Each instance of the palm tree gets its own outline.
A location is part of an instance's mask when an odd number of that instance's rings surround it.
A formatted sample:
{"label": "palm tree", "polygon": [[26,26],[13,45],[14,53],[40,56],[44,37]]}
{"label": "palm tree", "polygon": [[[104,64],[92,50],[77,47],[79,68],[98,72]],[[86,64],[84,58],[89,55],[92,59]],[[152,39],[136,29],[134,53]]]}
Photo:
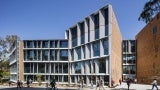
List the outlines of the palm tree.
{"label": "palm tree", "polygon": [[160,11],[160,0],[151,0],[147,2],[146,2],[144,6],[143,10],[140,15],[138,19],[140,21],[141,20],[145,22],[146,23],[150,22],[153,18],[153,17],[159,13]]}

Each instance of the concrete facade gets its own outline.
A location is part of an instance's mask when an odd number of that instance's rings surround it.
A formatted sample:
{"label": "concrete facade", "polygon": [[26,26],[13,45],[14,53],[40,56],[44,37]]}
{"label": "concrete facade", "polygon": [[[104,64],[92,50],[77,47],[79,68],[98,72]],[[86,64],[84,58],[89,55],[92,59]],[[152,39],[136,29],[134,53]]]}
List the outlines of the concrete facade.
{"label": "concrete facade", "polygon": [[150,22],[138,33],[136,37],[137,45],[137,77],[138,83],[145,83],[150,84],[154,78],[157,78],[159,83],[160,81],[158,78],[159,76],[160,78],[160,66],[159,68],[160,62],[160,12],[158,15],[154,17],[154,19]]}
{"label": "concrete facade", "polygon": [[[111,85],[111,80],[114,80],[116,85],[122,76],[122,38],[116,18],[113,10],[111,5],[106,5],[100,9],[96,12],[90,15],[83,20],[77,23],[73,26],[66,30],[65,35],[65,40],[23,40],[19,42],[19,53],[17,56],[20,58],[16,61],[17,65],[17,69],[20,76],[15,79],[19,79],[25,81],[29,79],[33,79],[33,82],[37,82],[37,78],[36,75],[38,74],[42,75],[42,81],[47,82],[54,78],[58,83],[62,83],[77,84],[82,80],[86,86],[90,86],[92,81],[95,86],[98,79],[102,79],[107,86],[107,84]],[[61,44],[62,41],[67,41],[67,48],[62,46],[66,44]],[[67,55],[67,57],[63,57],[63,55]],[[62,54],[63,51],[67,52]]]}

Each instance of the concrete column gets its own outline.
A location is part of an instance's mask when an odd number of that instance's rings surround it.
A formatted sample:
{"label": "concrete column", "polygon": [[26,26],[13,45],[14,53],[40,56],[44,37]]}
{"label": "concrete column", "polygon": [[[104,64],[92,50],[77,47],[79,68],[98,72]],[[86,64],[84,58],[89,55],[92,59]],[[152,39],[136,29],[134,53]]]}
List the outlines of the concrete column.
{"label": "concrete column", "polygon": [[86,71],[87,76],[89,73],[89,62],[87,62],[85,63]]}
{"label": "concrete column", "polygon": [[81,65],[81,74],[84,75],[84,64],[86,64],[82,62]]}
{"label": "concrete column", "polygon": [[94,55],[93,54],[93,44],[90,44],[90,52],[89,52],[91,55],[91,59]]}
{"label": "concrete column", "polygon": [[109,32],[109,40],[108,38],[109,42],[109,85],[111,86],[112,70],[111,72],[112,68],[112,59],[111,56],[112,58],[111,53],[111,47],[112,49],[111,45],[112,47],[111,41],[112,43],[111,39],[112,41],[112,11],[113,13],[112,6],[110,4],[108,7],[109,21],[109,30],[108,28]]}
{"label": "concrete column", "polygon": [[95,35],[94,34],[95,30],[94,25],[94,17],[93,16],[89,16],[90,22],[90,41],[94,41],[95,39]]}
{"label": "concrete column", "polygon": [[96,60],[94,60],[95,64],[95,73],[98,74],[99,74],[99,62]]}
{"label": "concrete column", "polygon": [[106,62],[106,74],[109,74],[109,68],[110,70],[109,65],[109,59],[107,57]]}
{"label": "concrete column", "polygon": [[89,86],[90,85],[89,76],[86,76],[86,86]]}
{"label": "concrete column", "polygon": [[88,29],[86,20],[85,18],[84,27],[85,31],[84,29],[85,32],[85,43],[89,42],[88,41]]}
{"label": "concrete column", "polygon": [[104,14],[102,10],[100,10],[99,13],[99,26],[100,38],[103,38],[105,35],[105,23]]}
{"label": "concrete column", "polygon": [[77,24],[77,46],[81,45],[81,33],[79,24]]}

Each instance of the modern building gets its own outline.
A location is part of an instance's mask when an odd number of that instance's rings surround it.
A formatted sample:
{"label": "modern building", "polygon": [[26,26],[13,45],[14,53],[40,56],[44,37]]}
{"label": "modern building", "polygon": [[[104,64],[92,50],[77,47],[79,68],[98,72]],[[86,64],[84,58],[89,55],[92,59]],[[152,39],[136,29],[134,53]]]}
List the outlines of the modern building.
{"label": "modern building", "polygon": [[20,70],[19,65],[19,61],[23,61],[18,58],[21,56],[19,52],[20,48],[19,46],[19,42],[20,38],[17,38],[17,39],[12,45],[9,51],[10,51],[9,58],[10,73],[10,79],[11,81],[16,82],[17,80],[18,79],[19,79],[20,74],[19,71],[20,71],[19,68]]}
{"label": "modern building", "polygon": [[[154,78],[156,78],[160,77],[160,66],[159,68],[160,62],[160,13],[156,15],[151,22],[150,22],[138,33],[136,37],[137,45],[137,79],[139,83],[145,83],[150,84]],[[160,81],[160,79],[156,79],[158,80],[159,83]]]}
{"label": "modern building", "polygon": [[[62,83],[77,84],[81,80],[83,80],[85,85],[89,86],[92,80],[95,85],[98,79],[103,79],[105,83],[109,83],[111,86],[111,80],[114,80],[116,84],[122,76],[122,39],[118,24],[113,10],[111,5],[106,5],[97,11],[82,20],[66,30],[65,34],[66,36],[64,40],[22,40],[17,43],[18,45],[16,50],[18,54],[13,54],[13,56],[17,56],[19,58],[15,62],[15,67],[19,76],[15,77],[17,78],[12,77],[10,79],[14,81],[18,79],[25,81],[28,79],[32,79],[35,82],[37,82],[37,75],[41,75],[43,82],[49,81],[54,78],[58,83]],[[12,65],[14,64],[9,64]],[[12,73],[12,68],[11,71]]]}
{"label": "modern building", "polygon": [[124,82],[127,78],[129,78],[133,80],[136,78],[136,41],[134,40],[123,40],[122,47],[123,45],[123,50],[122,55],[123,53],[122,57],[123,63],[122,68],[123,66],[122,70],[123,68],[123,74],[122,78]]}

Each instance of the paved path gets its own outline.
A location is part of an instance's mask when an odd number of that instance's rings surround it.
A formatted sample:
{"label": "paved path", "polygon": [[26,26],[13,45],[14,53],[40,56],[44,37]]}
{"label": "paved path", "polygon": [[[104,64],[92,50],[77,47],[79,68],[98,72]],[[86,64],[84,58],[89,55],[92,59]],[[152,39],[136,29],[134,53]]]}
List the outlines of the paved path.
{"label": "paved path", "polygon": [[[151,90],[152,86],[152,85],[137,84],[131,84],[130,89],[131,90]],[[87,87],[86,87],[82,89],[78,89],[78,87],[58,87],[58,90],[94,90],[97,88],[93,87],[95,88]],[[114,88],[111,88],[105,87],[105,90],[127,90],[127,84],[125,83],[121,83],[123,84]],[[19,89],[18,90],[46,90],[46,88],[44,87],[32,87],[28,88],[24,87],[26,88]],[[0,90],[17,90],[17,89],[16,87],[1,86],[0,85]],[[160,86],[157,87],[160,89]],[[99,90],[98,88],[97,90]],[[156,90],[155,88],[154,90]]]}
{"label": "paved path", "polygon": [[[48,89],[41,87],[43,88],[33,87],[28,88],[26,87],[20,88],[12,87],[8,88],[10,87],[6,88],[2,88],[1,86],[0,90],[50,90],[52,89]],[[67,89],[61,88],[63,89],[58,89],[59,90],[77,90],[75,89]],[[56,90],[57,90],[57,89],[56,89]]]}
{"label": "paved path", "polygon": [[[130,89],[135,90],[151,90],[152,89],[152,85],[138,84],[131,84],[130,87]],[[118,89],[122,89],[123,90],[124,88],[127,89],[127,87],[128,87],[126,83],[122,83],[122,85],[120,86],[115,87]],[[160,86],[157,87],[160,89]],[[157,88],[153,89],[156,90],[156,89]]]}

